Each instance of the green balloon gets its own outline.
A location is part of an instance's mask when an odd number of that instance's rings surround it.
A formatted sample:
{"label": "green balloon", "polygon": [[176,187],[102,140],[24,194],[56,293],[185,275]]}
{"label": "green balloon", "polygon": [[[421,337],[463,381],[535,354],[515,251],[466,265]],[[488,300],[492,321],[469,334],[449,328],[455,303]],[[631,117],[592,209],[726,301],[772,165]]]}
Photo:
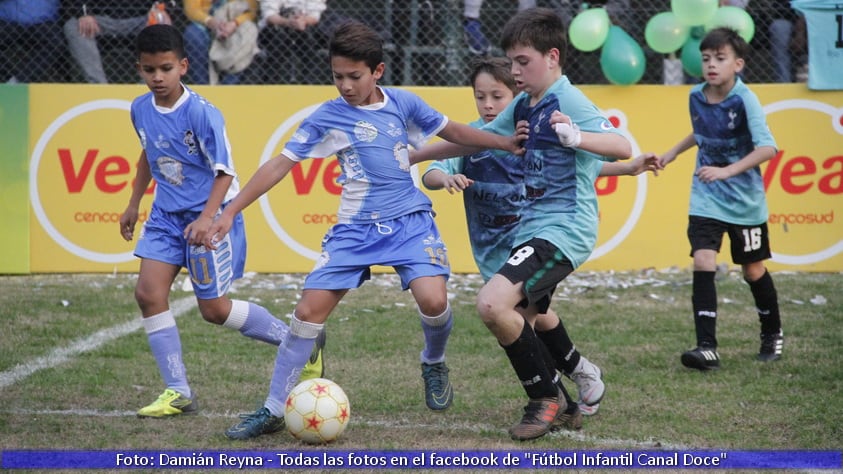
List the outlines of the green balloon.
{"label": "green balloon", "polygon": [[645,29],[645,39],[649,47],[657,52],[667,54],[678,50],[687,40],[690,34],[690,27],[680,22],[673,12],[661,12],[652,17],[648,22]]}
{"label": "green balloon", "polygon": [[612,24],[607,38],[601,50],[600,63],[603,73],[610,82],[620,85],[629,85],[638,82],[644,74],[646,65],[644,53],[641,47],[628,33],[618,26]]}
{"label": "green balloon", "polygon": [[724,6],[717,9],[716,13],[712,19],[706,23],[706,31],[718,27],[728,27],[736,30],[741,37],[748,43],[754,38],[755,28],[754,21],[750,15],[742,8],[734,6]]}
{"label": "green balloon", "polygon": [[571,43],[576,49],[586,52],[594,51],[600,48],[606,40],[609,32],[610,22],[608,14],[604,8],[592,8],[579,13],[571,22],[569,28],[569,38]]}
{"label": "green balloon", "polygon": [[680,58],[685,72],[691,76],[699,78],[702,77],[702,57],[699,49],[701,41],[701,39],[695,38],[690,38],[683,46],[680,54]]}
{"label": "green balloon", "polygon": [[719,0],[671,0],[671,9],[677,17],[679,21],[689,26],[700,25],[706,24],[715,14],[719,5]]}

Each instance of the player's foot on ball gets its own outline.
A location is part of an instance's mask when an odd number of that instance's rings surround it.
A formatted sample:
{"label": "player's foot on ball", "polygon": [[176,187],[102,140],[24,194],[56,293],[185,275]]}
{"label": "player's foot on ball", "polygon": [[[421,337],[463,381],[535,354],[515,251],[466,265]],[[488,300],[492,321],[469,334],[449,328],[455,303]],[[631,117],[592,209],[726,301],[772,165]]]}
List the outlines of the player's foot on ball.
{"label": "player's foot on ball", "polygon": [[285,426],[283,417],[277,417],[271,414],[265,406],[253,413],[240,415],[241,421],[233,426],[226,430],[225,434],[228,438],[242,440],[254,438],[264,434],[270,434],[282,430]]}
{"label": "player's foot on ball", "polygon": [[422,363],[421,366],[425,389],[425,400],[428,407],[432,410],[442,410],[446,409],[452,404],[453,398],[453,389],[448,376],[449,370],[444,362],[430,364]]}
{"label": "player's foot on ball", "polygon": [[149,417],[152,418],[161,418],[185,414],[195,414],[198,410],[198,405],[195,401],[183,396],[178,392],[168,388],[152,403],[142,408],[137,412],[137,416],[143,418]]}
{"label": "player's foot on ball", "polygon": [[720,358],[715,348],[707,346],[700,346],[696,348],[685,352],[681,355],[681,363],[686,367],[704,371],[718,369],[720,366]]}

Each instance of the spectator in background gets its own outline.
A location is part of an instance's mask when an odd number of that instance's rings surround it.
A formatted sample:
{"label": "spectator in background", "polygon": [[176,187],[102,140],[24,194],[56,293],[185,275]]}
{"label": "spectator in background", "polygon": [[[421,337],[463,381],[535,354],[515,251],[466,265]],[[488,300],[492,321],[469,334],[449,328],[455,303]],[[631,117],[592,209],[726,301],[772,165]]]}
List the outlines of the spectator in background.
{"label": "spectator in background", "polygon": [[[258,9],[257,0],[197,0],[184,0],[184,11],[187,18],[190,22],[185,29],[184,35],[186,52],[190,65],[187,75],[188,80],[194,84],[208,84],[210,80],[209,69],[209,51],[214,38],[224,39],[232,36],[243,23],[256,21]],[[215,17],[215,12],[225,3],[239,2],[247,5],[248,9],[234,19],[229,21],[221,20]],[[240,82],[240,74],[226,74],[219,81],[223,84],[234,84]]]}
{"label": "spectator in background", "polygon": [[153,1],[123,0],[66,0],[67,10],[72,17],[64,24],[64,32],[71,55],[81,71],[87,83],[108,83],[98,40],[102,38],[116,39],[123,38],[133,40],[149,21],[148,14]]}
{"label": "spectator in background", "polygon": [[797,22],[799,17],[798,13],[790,7],[790,0],[754,0],[749,4],[750,12],[756,23],[756,30],[762,37],[766,37],[772,63],[774,67],[772,81],[780,83],[786,83],[793,82],[793,66],[791,44],[794,32],[794,26]]}
{"label": "spectator in background", "polygon": [[[492,49],[492,45],[483,32],[480,20],[480,11],[484,0],[464,0],[463,21],[464,37],[470,53],[476,55],[488,55]],[[536,0],[518,0],[518,11],[537,6]]]}
{"label": "spectator in background", "polygon": [[54,75],[56,60],[63,56],[64,42],[61,33],[59,10],[60,6],[59,0],[0,0],[0,82],[19,82],[24,83],[57,81]]}
{"label": "spectator in background", "polygon": [[259,44],[261,50],[259,72],[261,82],[275,84],[327,84],[331,83],[330,76],[323,72],[328,62],[327,56],[320,55],[320,49],[326,49],[334,28],[347,18],[328,8],[327,0],[260,0],[261,19],[258,25],[260,29]]}

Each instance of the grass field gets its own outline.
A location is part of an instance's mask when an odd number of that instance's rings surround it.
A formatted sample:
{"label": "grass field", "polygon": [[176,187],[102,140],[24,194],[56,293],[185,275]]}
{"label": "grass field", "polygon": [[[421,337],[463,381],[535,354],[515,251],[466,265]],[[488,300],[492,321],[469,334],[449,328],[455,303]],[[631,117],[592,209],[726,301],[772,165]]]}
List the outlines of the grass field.
{"label": "grass field", "polygon": [[[474,296],[482,283],[478,275],[454,275],[449,285],[456,320],[447,354],[456,396],[453,407],[441,414],[425,409],[419,363],[422,336],[411,294],[400,292],[397,277],[383,273],[348,295],[327,322],[326,376],[341,384],[352,402],[352,417],[347,431],[328,449],[355,450],[632,450],[665,449],[738,450],[841,450],[843,440],[843,274],[775,273],[785,333],[784,359],[767,365],[756,361],[759,326],[749,290],[735,269],[718,277],[720,370],[706,374],[682,368],[679,354],[694,345],[690,304],[690,271],[677,270],[621,273],[575,273],[560,286],[554,304],[581,353],[603,368],[607,392],[598,414],[586,419],[580,432],[561,431],[527,443],[510,441],[505,430],[519,419],[525,397],[504,354],[474,313]],[[246,442],[229,441],[222,433],[241,413],[253,411],[266,396],[275,348],[203,322],[180,276],[173,293],[188,374],[202,410],[200,416],[161,420],[137,419],[134,411],[156,398],[163,388],[144,335],[133,297],[134,274],[0,276],[0,449],[310,450],[284,432]],[[293,307],[304,275],[258,275],[240,279],[231,296],[261,303],[277,314],[287,314]]]}

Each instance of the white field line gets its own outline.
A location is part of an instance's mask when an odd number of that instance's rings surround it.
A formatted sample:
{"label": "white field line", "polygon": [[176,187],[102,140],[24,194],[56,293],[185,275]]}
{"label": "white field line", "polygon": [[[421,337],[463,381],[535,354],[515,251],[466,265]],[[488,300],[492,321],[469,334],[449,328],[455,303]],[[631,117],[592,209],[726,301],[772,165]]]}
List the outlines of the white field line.
{"label": "white field line", "polygon": [[[0,390],[12,385],[40,370],[51,368],[71,360],[76,355],[91,351],[107,343],[140,329],[142,325],[141,318],[137,318],[132,321],[107,328],[96,332],[91,335],[73,342],[68,346],[57,348],[48,354],[20,364],[6,371],[0,372]],[[170,307],[175,317],[180,316],[196,305],[195,298],[189,297],[174,301]]]}
{"label": "white field line", "polygon": [[[499,431],[506,437],[505,430],[494,426],[475,423],[461,423],[450,420],[439,423],[415,423],[404,420],[384,420],[364,419],[354,417],[352,423],[359,425],[380,427],[390,429],[409,429],[421,431],[426,430],[440,431],[447,430],[469,432],[476,434]],[[581,431],[560,430],[549,434],[549,437],[569,438],[576,441],[593,443],[606,448],[686,450],[693,449],[692,447],[670,444],[655,440],[644,441],[607,438],[591,436]],[[83,409],[53,410],[37,410],[16,409],[12,410],[0,410],[0,413],[15,415],[32,416],[62,416],[103,417],[136,417],[136,412],[115,410],[110,411]],[[196,416],[214,419],[228,418],[235,419],[238,415],[234,413],[218,413],[201,411]]]}
{"label": "white field line", "polygon": [[[98,331],[90,336],[78,340],[65,347],[58,348],[49,354],[18,365],[9,370],[0,373],[0,390],[16,383],[40,370],[51,368],[71,360],[75,356],[95,349],[105,344],[142,328],[141,319],[137,318],[132,321]],[[354,423],[366,426],[377,426],[391,429],[438,430],[448,429],[480,433],[500,430],[494,426],[471,423],[455,423],[451,420],[437,424],[414,423],[398,420],[370,420],[355,418]],[[607,447],[679,449],[685,448],[654,440],[648,441],[613,439],[589,436],[579,431],[561,430],[547,435],[553,437],[563,437],[579,441],[595,443]],[[0,413],[19,415],[42,415],[118,417],[136,417],[136,411],[107,411],[82,409],[64,410],[6,410],[0,409]],[[175,301],[170,305],[175,317],[180,316],[195,306],[195,298],[187,297]],[[213,413],[201,412],[200,415],[208,418],[237,418],[237,413]]]}

